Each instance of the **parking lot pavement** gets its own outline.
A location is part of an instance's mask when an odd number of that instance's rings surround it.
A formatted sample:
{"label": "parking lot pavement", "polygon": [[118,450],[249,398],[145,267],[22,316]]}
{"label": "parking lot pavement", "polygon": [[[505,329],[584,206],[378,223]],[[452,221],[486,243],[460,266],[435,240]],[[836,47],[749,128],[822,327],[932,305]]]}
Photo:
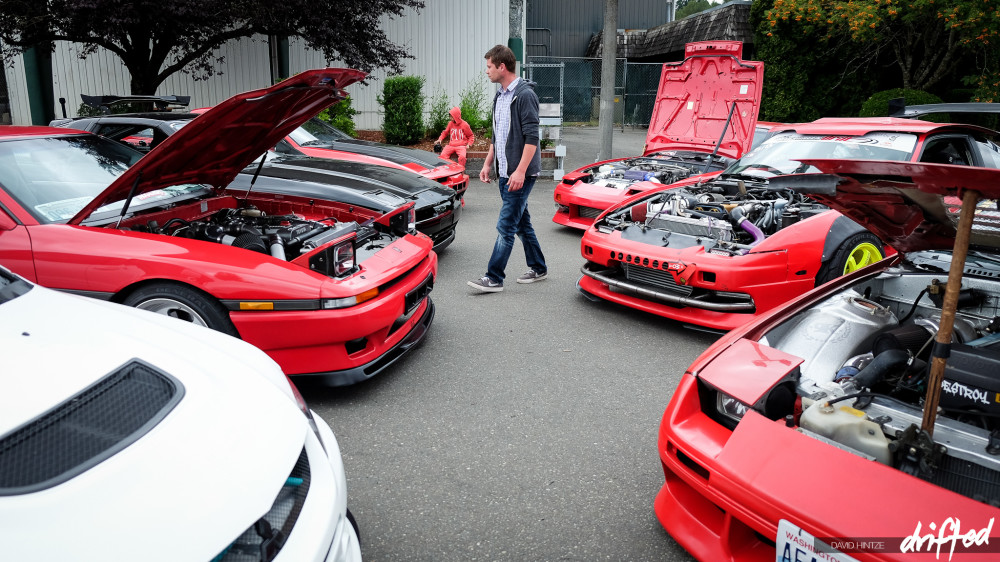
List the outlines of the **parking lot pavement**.
{"label": "parking lot pavement", "polygon": [[[554,181],[539,179],[528,206],[549,266],[549,279],[523,286],[513,280],[526,270],[522,248],[515,244],[503,293],[477,295],[465,282],[483,275],[495,239],[499,200],[495,185],[472,180],[455,242],[440,254],[440,272],[432,295],[438,312],[424,344],[372,381],[344,389],[303,389],[310,406],[330,423],[337,435],[345,461],[349,488],[348,505],[359,521],[363,554],[367,560],[688,560],[692,559],[665,533],[653,514],[653,500],[664,479],[657,455],[657,431],[664,408],[685,367],[717,337],[609,303],[588,301],[575,288],[582,262],[579,251],[580,233],[552,223]],[[569,170],[595,160],[596,131],[563,129]],[[626,156],[641,153],[645,132],[618,131],[613,155]]]}

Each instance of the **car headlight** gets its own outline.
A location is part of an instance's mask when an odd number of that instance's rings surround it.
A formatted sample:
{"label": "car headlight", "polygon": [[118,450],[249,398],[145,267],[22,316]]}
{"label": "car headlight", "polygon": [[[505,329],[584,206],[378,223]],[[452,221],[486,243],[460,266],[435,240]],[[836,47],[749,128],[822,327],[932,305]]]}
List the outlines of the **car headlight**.
{"label": "car headlight", "polygon": [[411,207],[408,212],[408,225],[407,223],[408,232],[415,233],[416,231],[416,213],[415,208]]}
{"label": "car headlight", "polygon": [[716,408],[719,413],[733,421],[739,422],[750,408],[750,406],[732,397],[721,392],[717,392]]}
{"label": "car headlight", "polygon": [[376,287],[360,294],[348,297],[329,299],[321,299],[321,309],[335,309],[344,308],[357,305],[376,297],[379,293],[379,289]]}
{"label": "car headlight", "polygon": [[352,239],[337,245],[333,248],[334,276],[341,277],[353,271],[355,266],[355,255],[354,240]]}

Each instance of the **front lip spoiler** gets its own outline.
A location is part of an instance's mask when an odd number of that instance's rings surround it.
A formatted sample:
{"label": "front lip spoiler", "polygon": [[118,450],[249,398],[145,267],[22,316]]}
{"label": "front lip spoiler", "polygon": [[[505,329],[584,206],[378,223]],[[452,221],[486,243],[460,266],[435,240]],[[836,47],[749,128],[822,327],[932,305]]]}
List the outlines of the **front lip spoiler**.
{"label": "front lip spoiler", "polygon": [[581,267],[581,273],[623,293],[642,298],[661,302],[669,305],[689,307],[717,312],[732,313],[754,312],[756,308],[753,302],[745,303],[715,303],[655,290],[603,274],[611,270],[603,269],[599,271],[590,269],[589,263]]}
{"label": "front lip spoiler", "polygon": [[435,305],[428,295],[426,309],[419,320],[402,340],[379,357],[366,364],[350,369],[337,371],[292,375],[292,380],[297,384],[309,384],[314,383],[324,386],[346,386],[369,379],[380,373],[422,342],[425,337],[435,315]]}

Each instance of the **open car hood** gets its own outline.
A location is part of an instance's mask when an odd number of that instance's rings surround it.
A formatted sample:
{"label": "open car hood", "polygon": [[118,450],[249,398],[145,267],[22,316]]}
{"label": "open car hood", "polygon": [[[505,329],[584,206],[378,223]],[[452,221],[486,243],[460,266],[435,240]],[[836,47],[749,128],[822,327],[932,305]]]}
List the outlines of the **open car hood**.
{"label": "open car hood", "polygon": [[366,74],[357,70],[328,68],[306,71],[271,87],[239,94],[219,104],[190,122],[143,157],[70,220],[68,224],[79,224],[101,206],[125,199],[134,188],[134,196],[174,185],[193,184],[208,184],[221,191],[248,165],[289,133],[321,110],[346,96],[343,88],[363,78]]}
{"label": "open car hood", "polygon": [[[705,41],[686,44],[684,61],[664,64],[646,142],[645,154],[666,150],[695,150],[711,152],[726,129],[719,148],[718,154],[735,159],[750,149],[759,112],[763,74],[763,62],[741,60],[742,43],[737,41]],[[734,102],[736,106],[727,128],[727,119]]]}
{"label": "open car hood", "polygon": [[787,188],[802,192],[853,219],[901,252],[932,249],[950,249],[954,246],[962,194],[969,189],[979,192],[981,199],[974,218],[969,245],[994,249],[1000,247],[1000,213],[994,200],[1000,198],[1000,170],[956,165],[889,161],[863,161],[828,159],[803,159],[803,163],[813,165],[824,174],[778,176],[769,180],[771,188]]}

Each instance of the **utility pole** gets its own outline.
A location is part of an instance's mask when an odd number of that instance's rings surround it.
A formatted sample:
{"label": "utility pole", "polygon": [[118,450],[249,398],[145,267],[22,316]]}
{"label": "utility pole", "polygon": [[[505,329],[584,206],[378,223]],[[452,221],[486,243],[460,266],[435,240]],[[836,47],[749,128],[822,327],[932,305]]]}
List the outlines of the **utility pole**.
{"label": "utility pole", "polygon": [[617,22],[618,0],[605,0],[604,25],[602,40],[602,56],[599,125],[601,144],[598,160],[602,161],[612,158],[612,138],[614,120],[615,67],[617,51]]}

